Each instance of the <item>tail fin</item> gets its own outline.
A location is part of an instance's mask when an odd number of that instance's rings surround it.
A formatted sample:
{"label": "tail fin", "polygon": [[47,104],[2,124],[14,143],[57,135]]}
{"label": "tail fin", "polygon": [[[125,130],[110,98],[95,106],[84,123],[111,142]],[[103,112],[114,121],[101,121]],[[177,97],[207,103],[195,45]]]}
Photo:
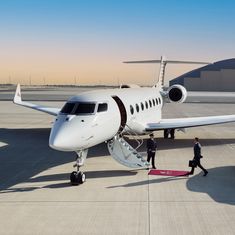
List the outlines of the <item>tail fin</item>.
{"label": "tail fin", "polygon": [[161,56],[160,64],[160,68],[159,72],[158,81],[154,86],[155,87],[163,87],[164,85],[165,69],[167,62],[166,58],[165,56]]}
{"label": "tail fin", "polygon": [[156,83],[153,87],[158,87],[162,88],[164,85],[165,72],[165,68],[167,63],[174,64],[210,64],[209,62],[205,62],[187,61],[183,61],[167,60],[165,56],[161,56],[161,59],[159,60],[152,60],[134,61],[125,61],[122,63],[160,63],[160,67],[158,79]]}

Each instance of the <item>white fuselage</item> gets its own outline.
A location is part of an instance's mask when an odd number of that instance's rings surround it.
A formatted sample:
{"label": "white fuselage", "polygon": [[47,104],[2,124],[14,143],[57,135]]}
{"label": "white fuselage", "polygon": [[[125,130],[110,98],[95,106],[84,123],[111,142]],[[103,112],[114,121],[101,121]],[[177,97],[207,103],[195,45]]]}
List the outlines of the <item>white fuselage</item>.
{"label": "white fuselage", "polygon": [[[52,148],[63,151],[76,151],[88,148],[113,138],[117,133],[122,131],[127,132],[132,132],[138,134],[142,134],[146,133],[146,124],[153,122],[155,123],[161,121],[161,113],[163,101],[159,88],[126,88],[124,89],[110,89],[86,92],[80,95],[74,96],[66,102],[75,105],[77,104],[91,104],[93,110],[89,113],[84,113],[64,112],[60,112],[57,117],[51,131],[49,143]],[[107,105],[107,110],[101,110],[101,104]]]}

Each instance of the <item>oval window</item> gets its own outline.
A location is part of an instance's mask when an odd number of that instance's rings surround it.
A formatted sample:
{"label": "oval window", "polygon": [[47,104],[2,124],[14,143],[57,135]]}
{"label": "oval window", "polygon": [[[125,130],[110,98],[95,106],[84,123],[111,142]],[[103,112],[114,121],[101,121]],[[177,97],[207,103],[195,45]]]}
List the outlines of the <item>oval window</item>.
{"label": "oval window", "polygon": [[153,106],[155,106],[155,100],[153,99],[152,98]]}
{"label": "oval window", "polygon": [[141,108],[143,112],[144,109],[144,105],[141,101]]}
{"label": "oval window", "polygon": [[149,102],[145,101],[145,106],[147,110],[148,108],[148,103]]}
{"label": "oval window", "polygon": [[136,111],[139,112],[139,106],[140,105],[136,104]]}
{"label": "oval window", "polygon": [[132,105],[130,105],[130,112],[133,116],[134,112],[134,109]]}

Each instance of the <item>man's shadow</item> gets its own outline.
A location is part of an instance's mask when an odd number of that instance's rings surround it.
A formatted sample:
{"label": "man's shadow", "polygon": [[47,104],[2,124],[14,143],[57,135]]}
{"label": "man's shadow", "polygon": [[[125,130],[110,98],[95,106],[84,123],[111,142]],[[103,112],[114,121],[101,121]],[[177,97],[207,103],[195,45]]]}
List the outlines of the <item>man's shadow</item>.
{"label": "man's shadow", "polygon": [[206,177],[201,176],[203,175],[202,171],[200,174],[190,177],[186,184],[188,190],[195,192],[204,193],[208,194],[213,200],[217,202],[222,203],[233,205],[235,205],[235,166],[225,166],[223,167],[219,167],[208,169],[209,173]]}

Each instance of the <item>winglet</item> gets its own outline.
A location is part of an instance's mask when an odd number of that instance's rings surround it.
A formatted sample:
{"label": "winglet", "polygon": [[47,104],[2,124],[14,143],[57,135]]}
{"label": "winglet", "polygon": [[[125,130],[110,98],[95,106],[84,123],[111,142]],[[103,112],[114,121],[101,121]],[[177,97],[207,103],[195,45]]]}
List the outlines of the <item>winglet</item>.
{"label": "winglet", "polygon": [[18,84],[16,90],[13,102],[17,104],[21,103],[22,102],[21,95],[21,89],[20,84]]}

